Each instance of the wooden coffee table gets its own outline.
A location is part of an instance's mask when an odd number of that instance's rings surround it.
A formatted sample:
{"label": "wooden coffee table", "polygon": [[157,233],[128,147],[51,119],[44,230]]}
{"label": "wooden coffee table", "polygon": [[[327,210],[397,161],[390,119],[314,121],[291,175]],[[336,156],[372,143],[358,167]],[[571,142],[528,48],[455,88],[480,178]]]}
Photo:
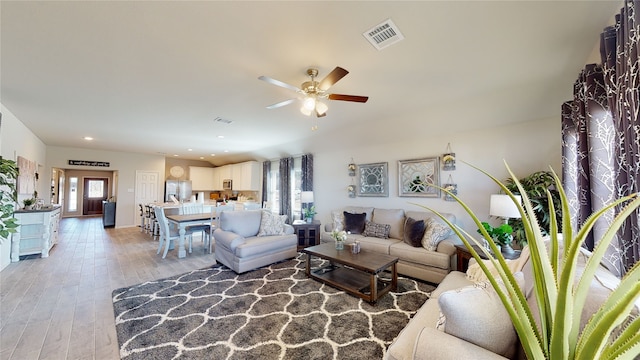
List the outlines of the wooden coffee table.
{"label": "wooden coffee table", "polygon": [[[345,291],[350,294],[361,298],[373,304],[383,295],[392,290],[397,290],[397,257],[371,252],[364,250],[357,254],[351,253],[348,249],[336,251],[334,243],[329,243],[306,248],[301,251],[307,254],[306,265],[306,273],[308,277]],[[329,265],[319,268],[311,269],[311,259],[312,255],[329,261]],[[378,275],[385,270],[391,268],[391,280],[381,279]]]}

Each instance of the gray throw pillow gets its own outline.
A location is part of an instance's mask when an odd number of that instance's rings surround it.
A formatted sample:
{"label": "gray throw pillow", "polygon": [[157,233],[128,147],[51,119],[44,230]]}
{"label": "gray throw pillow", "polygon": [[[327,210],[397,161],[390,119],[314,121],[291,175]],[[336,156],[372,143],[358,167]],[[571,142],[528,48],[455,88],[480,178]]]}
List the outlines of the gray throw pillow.
{"label": "gray throw pillow", "polygon": [[422,220],[418,220],[408,217],[405,221],[404,230],[404,234],[403,238],[404,242],[414,247],[422,247],[422,240],[426,229],[425,226],[425,222]]}
{"label": "gray throw pillow", "polygon": [[366,221],[364,230],[363,235],[369,237],[374,237],[386,239],[390,237],[389,236],[391,225],[387,224],[380,224],[369,221]]}

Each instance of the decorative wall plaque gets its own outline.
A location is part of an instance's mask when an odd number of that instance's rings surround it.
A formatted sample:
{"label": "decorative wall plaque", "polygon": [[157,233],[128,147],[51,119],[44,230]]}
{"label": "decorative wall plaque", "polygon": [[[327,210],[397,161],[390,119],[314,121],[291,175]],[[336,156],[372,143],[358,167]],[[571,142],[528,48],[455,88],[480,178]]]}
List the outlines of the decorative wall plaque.
{"label": "decorative wall plaque", "polygon": [[388,163],[386,162],[380,163],[362,164],[358,165],[359,173],[359,181],[358,196],[383,197],[388,197]]}

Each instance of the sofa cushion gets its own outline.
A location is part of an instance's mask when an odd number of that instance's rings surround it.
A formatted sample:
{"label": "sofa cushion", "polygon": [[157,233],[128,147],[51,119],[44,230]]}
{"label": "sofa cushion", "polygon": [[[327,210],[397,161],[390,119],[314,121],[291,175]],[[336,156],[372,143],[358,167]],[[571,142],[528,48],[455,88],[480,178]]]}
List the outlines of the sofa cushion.
{"label": "sofa cushion", "polygon": [[284,235],[284,225],[287,219],[287,215],[278,215],[266,210],[262,210],[262,214],[261,221],[259,229],[257,236],[263,236]]}
{"label": "sofa cushion", "polygon": [[397,241],[389,246],[389,255],[398,257],[402,261],[414,263],[447,270],[450,268],[450,256],[446,254],[433,251],[428,251],[421,247],[414,247],[402,241]]}
{"label": "sofa cushion", "polygon": [[351,242],[357,240],[360,242],[361,249],[367,251],[372,251],[377,253],[386,254],[390,254],[390,247],[394,245],[402,242],[398,240],[392,239],[385,239],[374,237],[367,237],[360,235],[349,235],[347,242]]}
{"label": "sofa cushion", "polygon": [[365,213],[357,213],[353,214],[346,211],[344,211],[345,224],[345,228],[344,230],[353,234],[361,234],[364,230],[366,215]]}
{"label": "sofa cushion", "polygon": [[[423,220],[432,219],[443,224],[447,224],[435,214],[431,212],[425,211],[406,211],[405,214],[407,217],[411,217],[418,220]],[[456,225],[456,215],[449,213],[441,213],[444,217],[452,223]]]}
{"label": "sofa cushion", "polygon": [[365,228],[363,234],[363,236],[371,237],[375,237],[385,239],[389,238],[389,234],[391,226],[388,224],[380,224],[369,221],[365,221]]}
{"label": "sofa cushion", "polygon": [[297,237],[294,235],[288,234],[290,235],[277,235],[265,237],[254,237],[246,238],[245,241],[237,246],[234,251],[234,255],[240,258],[258,257],[270,253],[280,251],[284,249],[297,247]]}
{"label": "sofa cushion", "polygon": [[381,224],[389,224],[391,227],[389,237],[401,240],[403,239],[404,224],[405,218],[404,209],[387,209],[375,208],[373,211],[373,217],[371,221]]}
{"label": "sofa cushion", "polygon": [[356,213],[365,213],[366,215],[365,219],[371,221],[372,221],[374,208],[372,207],[366,207],[352,206],[348,206],[343,209],[343,211],[344,211],[355,214]]}
{"label": "sofa cushion", "polygon": [[416,220],[408,216],[405,221],[404,228],[404,232],[403,241],[408,244],[414,247],[418,247],[422,246],[422,241],[426,229],[424,220]]}
{"label": "sofa cushion", "polygon": [[422,246],[426,249],[430,251],[436,251],[438,247],[439,242],[445,239],[450,236],[452,232],[451,228],[438,222],[433,219],[427,219],[426,224],[426,229],[423,236],[422,241]]}
{"label": "sofa cushion", "polygon": [[[489,282],[483,282],[455,290],[443,292],[438,299],[441,311],[445,317],[445,332],[494,352],[500,355],[510,358],[515,354],[518,341],[518,337],[509,315],[496,292]],[[524,288],[524,275],[519,272],[514,275],[520,288]]]}
{"label": "sofa cushion", "polygon": [[262,214],[260,210],[247,210],[245,211],[224,211],[220,213],[220,228],[223,230],[232,232],[244,237],[256,236],[260,227]]}

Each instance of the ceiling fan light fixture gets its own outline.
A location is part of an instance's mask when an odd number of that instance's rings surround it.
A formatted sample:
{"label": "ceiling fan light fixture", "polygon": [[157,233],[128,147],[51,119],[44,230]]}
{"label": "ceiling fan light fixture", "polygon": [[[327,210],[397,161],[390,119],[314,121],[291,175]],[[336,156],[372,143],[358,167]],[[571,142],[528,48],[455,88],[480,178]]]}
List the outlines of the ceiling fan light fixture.
{"label": "ceiling fan light fixture", "polygon": [[325,114],[328,109],[328,106],[322,102],[318,101],[316,104],[316,111],[318,115],[322,115]]}
{"label": "ceiling fan light fixture", "polygon": [[310,116],[312,111],[312,110],[307,109],[305,106],[302,106],[300,109],[301,113],[307,116]]}
{"label": "ceiling fan light fixture", "polygon": [[311,111],[315,109],[316,105],[316,99],[313,97],[306,97],[303,102],[303,107],[308,110]]}

